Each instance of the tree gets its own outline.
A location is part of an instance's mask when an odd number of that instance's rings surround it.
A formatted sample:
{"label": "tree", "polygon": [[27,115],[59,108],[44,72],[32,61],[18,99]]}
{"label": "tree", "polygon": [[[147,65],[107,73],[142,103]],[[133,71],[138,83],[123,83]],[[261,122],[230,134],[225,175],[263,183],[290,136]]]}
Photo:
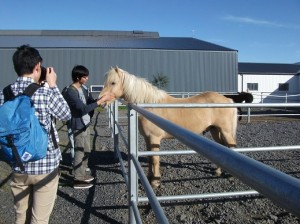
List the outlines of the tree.
{"label": "tree", "polygon": [[157,87],[161,89],[162,88],[168,87],[167,86],[169,82],[169,80],[167,76],[162,74],[163,73],[159,73],[155,76],[154,74],[153,76],[154,80],[153,78],[152,84]]}

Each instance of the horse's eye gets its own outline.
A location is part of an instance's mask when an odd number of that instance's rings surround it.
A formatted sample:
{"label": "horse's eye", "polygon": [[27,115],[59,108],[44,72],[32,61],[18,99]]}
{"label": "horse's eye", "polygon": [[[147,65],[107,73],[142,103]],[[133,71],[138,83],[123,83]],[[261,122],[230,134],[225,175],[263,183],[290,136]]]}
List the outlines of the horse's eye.
{"label": "horse's eye", "polygon": [[115,82],[111,82],[111,85],[115,85]]}

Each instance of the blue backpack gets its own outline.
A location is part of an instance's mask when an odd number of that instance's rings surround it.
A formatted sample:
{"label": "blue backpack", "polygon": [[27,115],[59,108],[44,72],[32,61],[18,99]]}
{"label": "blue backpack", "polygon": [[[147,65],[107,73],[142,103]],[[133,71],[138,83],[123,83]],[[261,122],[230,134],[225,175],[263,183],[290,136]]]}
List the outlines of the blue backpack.
{"label": "blue backpack", "polygon": [[5,99],[5,103],[0,108],[0,135],[1,155],[5,160],[13,163],[20,167],[21,170],[24,171],[24,167],[23,163],[35,161],[43,158],[47,155],[48,139],[48,135],[45,129],[41,125],[35,114],[35,109],[32,100],[30,99],[34,92],[41,86],[35,83],[28,86],[22,94],[15,96],[12,91],[10,85],[4,88],[3,92]]}

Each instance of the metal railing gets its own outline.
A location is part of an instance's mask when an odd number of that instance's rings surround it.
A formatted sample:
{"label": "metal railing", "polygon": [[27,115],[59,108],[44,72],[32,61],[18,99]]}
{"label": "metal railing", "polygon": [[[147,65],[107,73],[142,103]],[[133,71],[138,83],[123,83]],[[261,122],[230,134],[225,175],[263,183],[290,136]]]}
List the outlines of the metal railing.
{"label": "metal railing", "polygon": [[[253,95],[253,103],[299,103],[300,101],[300,93],[293,93],[274,91],[276,92],[267,92],[251,91],[253,92],[248,92]],[[168,92],[168,94],[174,97],[182,98],[189,97],[196,95],[197,95],[201,92]],[[223,95],[225,94],[228,95],[235,95],[238,93],[236,92],[218,92]]]}
{"label": "metal railing", "polygon": [[[149,202],[159,223],[169,223],[158,201],[171,200],[223,197],[245,195],[254,195],[259,193],[270,199],[288,211],[289,211],[300,217],[300,181],[297,179],[237,152],[255,151],[300,149],[300,146],[263,147],[242,149],[228,150],[228,148],[191,132],[149,112],[141,107],[233,107],[233,105],[227,104],[169,104],[165,105],[153,104],[140,104],[138,105],[128,104],[128,125],[129,129],[128,138],[128,143],[123,135],[122,139],[129,148],[129,163],[128,180],[127,184],[129,192],[129,217],[130,223],[141,223],[141,219],[137,207],[139,202]],[[210,160],[212,162],[220,166],[237,178],[255,190],[236,192],[229,192],[205,194],[164,196],[156,197],[138,161],[138,156],[163,155],[188,154],[198,153]],[[193,150],[181,151],[147,152],[139,152],[138,149],[137,112],[170,134]],[[138,178],[140,179],[146,193],[146,197],[138,197]],[[262,107],[262,104],[234,104],[235,107]],[[299,104],[284,104],[284,107],[299,107]],[[283,107],[282,104],[272,104],[272,107]],[[118,143],[115,142],[115,151],[118,147]],[[115,124],[114,129],[119,129],[117,124]],[[119,122],[115,117],[115,123]],[[125,171],[124,164],[122,170]],[[122,160],[119,154],[119,160]],[[269,103],[266,107],[270,107]],[[126,171],[125,176],[127,177]]]}
{"label": "metal railing", "polygon": [[275,102],[281,103],[279,102],[284,103],[295,102],[299,102],[300,100],[300,95],[299,93],[291,94],[286,93],[282,92],[283,93],[277,92],[277,94],[274,94],[274,92],[253,92],[252,94],[254,98],[254,100],[258,100],[262,103],[268,103],[264,101],[268,101]]}

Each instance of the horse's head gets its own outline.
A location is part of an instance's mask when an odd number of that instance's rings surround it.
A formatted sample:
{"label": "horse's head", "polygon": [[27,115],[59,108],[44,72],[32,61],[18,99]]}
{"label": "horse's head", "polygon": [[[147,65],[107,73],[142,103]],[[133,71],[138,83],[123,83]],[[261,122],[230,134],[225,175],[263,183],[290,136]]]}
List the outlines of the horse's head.
{"label": "horse's head", "polygon": [[[99,97],[100,98],[108,94],[112,96],[113,96],[114,99],[122,98],[123,94],[122,79],[123,81],[123,70],[117,67],[113,68],[112,66],[109,71],[105,74],[105,78],[103,90],[100,92]],[[113,101],[107,101],[106,104],[109,104]]]}
{"label": "horse's head", "polygon": [[242,92],[238,94],[240,95],[238,96],[242,96],[241,97],[245,103],[252,103],[253,101],[253,95],[250,93],[246,92]]}

